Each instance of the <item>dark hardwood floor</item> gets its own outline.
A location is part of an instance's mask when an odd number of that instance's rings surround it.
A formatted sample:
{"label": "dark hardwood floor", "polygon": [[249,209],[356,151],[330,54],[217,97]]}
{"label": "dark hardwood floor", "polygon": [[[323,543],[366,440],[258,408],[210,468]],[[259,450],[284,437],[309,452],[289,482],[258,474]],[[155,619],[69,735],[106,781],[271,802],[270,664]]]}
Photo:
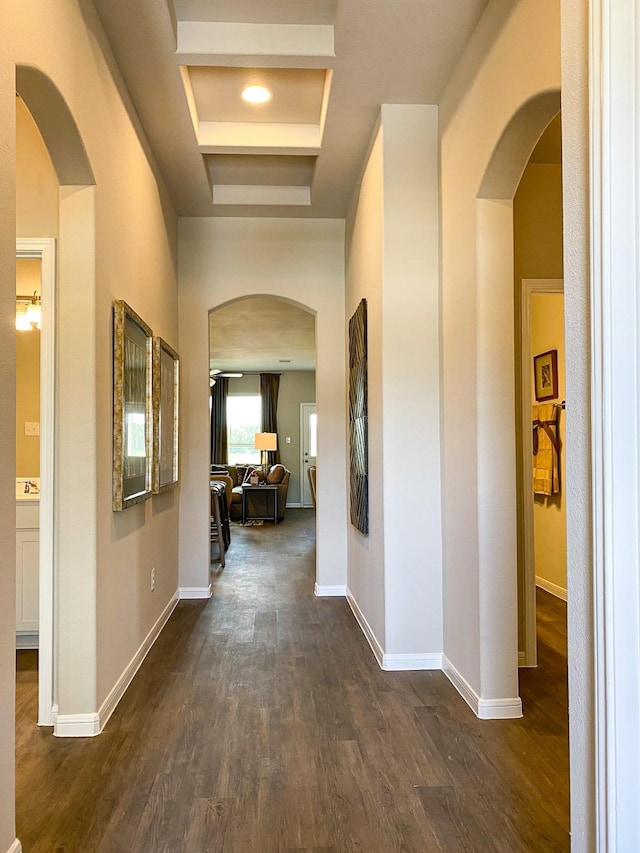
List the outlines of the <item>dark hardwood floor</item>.
{"label": "dark hardwood floor", "polygon": [[540,666],[520,673],[525,715],[521,721],[477,721],[443,674],[436,672],[382,673],[344,600],[313,598],[314,537],[312,511],[288,510],[284,524],[234,529],[225,569],[216,574],[212,600],[181,602],[101,736],[91,739],[58,739],[36,726],[36,653],[19,653],[17,745],[17,828],[25,853],[95,853],[352,853],[386,853],[568,851],[568,775],[565,605],[544,593],[539,594]]}

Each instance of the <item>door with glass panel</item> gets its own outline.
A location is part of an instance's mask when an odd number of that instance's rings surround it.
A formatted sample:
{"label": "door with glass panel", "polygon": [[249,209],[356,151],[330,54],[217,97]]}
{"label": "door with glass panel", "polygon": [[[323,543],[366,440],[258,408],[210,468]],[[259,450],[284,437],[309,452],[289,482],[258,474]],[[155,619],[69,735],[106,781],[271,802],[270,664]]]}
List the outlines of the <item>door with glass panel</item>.
{"label": "door with glass panel", "polygon": [[309,466],[315,466],[317,459],[317,416],[315,403],[302,403],[301,408],[301,504],[307,508],[313,505],[308,473]]}

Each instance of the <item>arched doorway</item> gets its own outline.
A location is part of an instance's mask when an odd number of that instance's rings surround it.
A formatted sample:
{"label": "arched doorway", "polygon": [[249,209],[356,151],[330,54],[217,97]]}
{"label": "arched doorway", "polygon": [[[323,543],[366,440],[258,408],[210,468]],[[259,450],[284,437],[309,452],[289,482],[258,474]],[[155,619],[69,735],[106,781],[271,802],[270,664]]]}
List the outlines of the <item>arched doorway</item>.
{"label": "arched doorway", "polygon": [[209,597],[208,582],[210,559],[207,534],[209,519],[207,503],[210,457],[209,390],[209,311],[246,296],[275,296],[314,312],[316,325],[316,383],[318,422],[318,454],[325,460],[317,482],[318,496],[316,518],[317,548],[317,595],[346,595],[346,428],[344,403],[346,383],[344,280],[344,227],[340,221],[218,218],[203,220],[185,220],[181,225],[182,250],[179,267],[179,318],[182,376],[183,425],[182,476],[180,507],[180,585],[182,597]]}
{"label": "arched doorway", "polygon": [[[21,229],[43,228],[21,221],[18,228],[18,256],[42,258],[42,302],[43,312],[41,392],[41,471],[40,524],[38,720],[41,725],[54,725],[61,678],[65,678],[65,668],[56,657],[60,613],[54,591],[59,584],[58,567],[65,562],[65,549],[73,548],[74,534],[75,522],[72,507],[58,503],[64,487],[65,472],[75,461],[73,441],[63,440],[72,420],[77,424],[78,410],[72,416],[64,406],[65,391],[79,387],[76,358],[64,345],[69,339],[82,348],[78,335],[88,344],[92,329],[81,330],[76,317],[93,301],[93,288],[88,286],[94,264],[92,240],[77,240],[81,229],[93,233],[94,213],[93,174],[76,124],[64,100],[51,80],[39,70],[28,66],[18,66],[16,70],[16,89],[41,137],[57,179],[55,222],[48,229],[58,233],[43,234],[38,240],[21,240]],[[56,348],[56,342],[63,344],[63,355]]]}
{"label": "arched doorway", "polygon": [[[518,613],[516,509],[517,504],[516,467],[513,227],[513,197],[530,155],[547,125],[560,109],[560,91],[549,91],[534,96],[519,108],[504,130],[493,152],[480,185],[476,200],[477,245],[477,289],[478,359],[477,383],[478,435],[478,506],[480,599],[480,664],[482,696],[518,697]],[[517,716],[517,705],[514,701],[511,715]]]}
{"label": "arched doorway", "polygon": [[213,435],[217,425],[212,419],[212,464],[260,464],[259,452],[252,447],[253,434],[261,430],[261,374],[270,374],[278,377],[278,388],[275,408],[277,415],[277,457],[288,471],[287,506],[302,507],[306,473],[301,464],[301,405],[316,404],[316,353],[315,312],[289,300],[268,296],[247,296],[218,307],[209,313],[209,363],[212,398],[216,398],[224,381],[227,417],[225,439],[229,436],[223,459],[213,448],[226,445],[224,441],[214,442]]}

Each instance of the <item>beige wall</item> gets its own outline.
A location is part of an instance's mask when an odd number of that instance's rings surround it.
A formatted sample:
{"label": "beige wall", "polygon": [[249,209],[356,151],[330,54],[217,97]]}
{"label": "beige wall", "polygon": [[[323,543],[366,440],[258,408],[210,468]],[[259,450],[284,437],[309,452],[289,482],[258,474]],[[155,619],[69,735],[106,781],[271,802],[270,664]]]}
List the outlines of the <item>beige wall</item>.
{"label": "beige wall", "polygon": [[562,208],[562,168],[560,164],[529,163],[526,167],[513,200],[514,232],[514,271],[516,283],[525,278],[563,278],[563,231]]}
{"label": "beige wall", "polygon": [[[58,237],[58,349],[56,506],[57,662],[57,696],[62,717],[76,715],[91,721],[177,588],[177,491],[116,516],[111,512],[111,301],[124,298],[177,350],[176,217],[154,175],[118,90],[121,84],[93,7],[70,0],[40,0],[16,11],[15,2],[0,0],[0,27],[3,45],[0,61],[0,293],[0,422],[0,540],[10,544],[14,539],[15,388],[15,236]],[[16,158],[16,64],[40,68],[62,95],[76,124],[96,185],[85,191],[77,187],[88,173],[79,159],[62,172],[69,184],[58,194],[49,169],[35,151],[33,136],[21,144]],[[15,569],[13,549],[9,544],[0,555],[0,788],[0,850],[13,844],[13,702]],[[67,115],[50,123],[50,140],[69,126]],[[148,589],[151,565],[158,569],[155,594]],[[44,108],[56,110],[55,101],[44,98]]]}
{"label": "beige wall", "polygon": [[[564,412],[560,412],[559,422],[560,456],[561,470],[560,474],[561,488],[560,494],[549,497],[535,495],[534,500],[534,546],[536,578],[547,584],[551,584],[556,593],[566,595],[566,504],[564,491],[566,478],[565,456],[566,436]],[[531,338],[531,350],[534,355],[556,348],[558,355],[558,402],[565,400],[564,302],[563,294],[547,294],[533,293],[530,302]],[[532,382],[531,399],[536,401]]]}
{"label": "beige wall", "polygon": [[567,504],[567,580],[570,603],[568,630],[570,735],[571,835],[575,851],[592,850],[596,847],[595,743],[596,738],[594,664],[592,480],[590,393],[592,379],[591,356],[590,236],[592,221],[590,205],[590,171],[589,148],[606,126],[590,131],[590,74],[595,80],[600,73],[599,65],[589,69],[590,8],[581,0],[561,0],[563,109],[562,114],[563,178],[565,335],[568,408],[566,412],[567,442],[565,456],[567,476],[565,493]]}
{"label": "beige wall", "polygon": [[0,315],[2,319],[0,335],[0,540],[3,544],[0,554],[0,792],[0,851],[9,850],[15,839],[15,590],[15,307],[15,247],[14,130],[15,92],[10,102],[6,94],[15,86],[13,69],[0,61],[0,144],[4,153],[0,160],[0,283]]}
{"label": "beige wall", "polygon": [[314,312],[316,319],[316,398],[318,414],[318,452],[324,461],[318,473],[317,544],[317,578],[319,594],[334,594],[346,584],[346,517],[344,289],[344,223],[338,219],[180,218],[179,292],[180,296],[180,338],[182,343],[183,461],[180,518],[180,585],[198,595],[205,595],[209,587],[208,494],[209,425],[208,387],[209,343],[208,312],[229,301],[247,296],[268,295],[282,298]]}
{"label": "beige wall", "polygon": [[[382,105],[380,123],[350,223],[346,302],[347,315],[351,317],[361,298],[367,298],[368,338],[369,536],[362,535],[352,524],[349,528],[349,592],[375,638],[373,644],[385,668],[440,668],[442,660],[442,584],[440,461],[438,268],[439,261],[438,192],[438,110],[435,106]],[[428,485],[413,497],[407,491],[407,458],[415,450]]]}
{"label": "beige wall", "polygon": [[28,332],[16,331],[16,461],[15,465],[16,477],[40,477],[40,447],[39,436],[25,435],[25,422],[40,423],[40,332],[36,329]]}
{"label": "beige wall", "polygon": [[368,442],[369,488],[369,536],[364,536],[350,524],[348,533],[348,578],[349,590],[382,648],[386,645],[385,626],[384,576],[384,514],[382,500],[382,480],[378,473],[382,471],[382,351],[381,347],[382,325],[384,174],[383,157],[383,133],[381,129],[376,134],[361,184],[352,218],[349,223],[348,254],[346,269],[346,315],[350,318],[362,298],[367,298]]}
{"label": "beige wall", "polygon": [[[25,436],[25,422],[40,422],[40,333],[37,328],[30,331],[16,331],[16,477],[40,477],[40,445],[39,436]],[[16,259],[16,294],[28,296],[41,291],[40,266],[40,259]]]}
{"label": "beige wall", "polygon": [[22,99],[16,97],[16,236],[21,237],[53,237],[57,239],[59,222],[59,184],[53,165],[39,131]]}
{"label": "beige wall", "polygon": [[[315,371],[288,371],[281,374],[278,402],[278,442],[281,462],[291,471],[289,486],[287,497],[288,504],[300,504],[302,499],[301,494],[301,471],[300,466],[301,444],[300,421],[300,403],[315,403]],[[290,444],[285,443],[287,435],[291,440]]]}
{"label": "beige wall", "polygon": [[553,113],[545,117],[538,104],[559,103],[560,73],[560,14],[556,0],[519,0],[515,3],[490,2],[441,100],[441,147],[442,277],[441,286],[442,422],[445,654],[451,665],[483,700],[498,700],[517,711],[517,625],[516,528],[514,327],[512,197],[538,136]]}

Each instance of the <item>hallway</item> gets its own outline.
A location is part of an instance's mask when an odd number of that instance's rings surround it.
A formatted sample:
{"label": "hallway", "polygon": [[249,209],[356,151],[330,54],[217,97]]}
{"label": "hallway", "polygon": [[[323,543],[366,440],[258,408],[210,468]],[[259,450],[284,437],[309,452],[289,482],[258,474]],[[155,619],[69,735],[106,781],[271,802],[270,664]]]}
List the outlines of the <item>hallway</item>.
{"label": "hallway", "polygon": [[441,672],[384,673],[378,667],[344,599],[314,598],[314,516],[311,510],[288,510],[283,525],[233,529],[226,569],[215,580],[212,600],[181,602],[101,736],[84,740],[57,739],[35,727],[34,673],[26,656],[18,674],[17,769],[17,828],[25,853],[63,849],[67,853],[193,853],[303,853],[386,853],[566,851],[569,847],[565,629],[561,604],[543,592],[539,597],[540,667],[520,673],[525,714],[522,720],[483,722],[476,719]]}

